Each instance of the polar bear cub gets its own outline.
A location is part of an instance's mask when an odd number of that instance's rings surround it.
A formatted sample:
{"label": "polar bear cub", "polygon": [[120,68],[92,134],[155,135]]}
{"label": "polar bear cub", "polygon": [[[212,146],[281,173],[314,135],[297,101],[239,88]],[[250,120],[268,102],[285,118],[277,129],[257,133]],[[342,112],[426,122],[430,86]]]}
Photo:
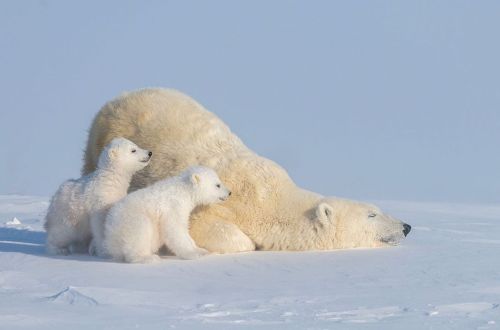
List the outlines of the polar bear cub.
{"label": "polar bear cub", "polygon": [[115,138],[104,148],[99,157],[96,171],[78,179],[65,181],[59,188],[51,200],[46,217],[45,226],[47,233],[46,251],[50,254],[61,254],[66,255],[72,252],[86,252],[93,236],[93,241],[91,248],[95,248],[97,254],[102,254],[102,241],[104,228],[103,223],[107,211],[111,205],[126,195],[133,174],[147,165],[152,156],[152,152],[140,148],[132,142],[124,138]]}
{"label": "polar bear cub", "polygon": [[133,263],[137,262],[148,263],[159,259],[157,252],[164,245],[177,256],[184,259],[195,259],[208,253],[207,250],[197,247],[189,233],[189,218],[192,211],[197,205],[205,205],[226,200],[232,194],[221,182],[215,171],[206,167],[196,166],[188,169],[179,175],[159,181],[151,186],[134,192],[117,203],[110,209],[105,222],[105,237],[104,246],[107,254],[116,260]]}

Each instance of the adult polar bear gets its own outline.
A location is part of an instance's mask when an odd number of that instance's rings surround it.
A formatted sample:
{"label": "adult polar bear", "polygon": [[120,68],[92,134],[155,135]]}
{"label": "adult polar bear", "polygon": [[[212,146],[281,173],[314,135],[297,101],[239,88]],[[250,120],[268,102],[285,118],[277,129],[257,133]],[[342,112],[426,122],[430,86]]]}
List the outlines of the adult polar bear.
{"label": "adult polar bear", "polygon": [[244,145],[240,139],[217,117],[191,98],[177,91],[157,88],[141,90],[125,93],[104,105],[94,119],[88,138],[83,175],[93,171],[102,148],[115,137],[125,137],[154,153],[149,166],[135,175],[131,183],[131,190],[141,188],[166,177],[177,175],[191,165],[201,165],[214,168],[224,183],[234,194],[225,203],[197,209],[192,215],[190,232],[197,245],[213,252],[237,252],[257,249],[270,250],[324,250],[355,247],[375,247],[398,244],[408,233],[411,226],[382,213],[376,206],[352,201],[326,197],[297,187],[282,167],[270,160],[259,156]]}

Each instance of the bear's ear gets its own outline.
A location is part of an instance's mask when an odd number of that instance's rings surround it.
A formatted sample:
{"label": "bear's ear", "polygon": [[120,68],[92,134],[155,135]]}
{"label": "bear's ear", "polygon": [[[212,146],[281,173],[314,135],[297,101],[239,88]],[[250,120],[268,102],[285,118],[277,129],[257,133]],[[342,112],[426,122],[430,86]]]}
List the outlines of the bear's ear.
{"label": "bear's ear", "polygon": [[110,159],[115,159],[117,157],[118,153],[118,151],[116,147],[110,147],[108,151],[108,155]]}
{"label": "bear's ear", "polygon": [[319,222],[323,225],[334,225],[334,216],[333,211],[334,211],[332,207],[326,203],[320,203],[317,208],[316,211],[316,215]]}
{"label": "bear's ear", "polygon": [[190,178],[192,183],[196,185],[197,183],[198,185],[201,180],[201,178],[199,174],[193,173]]}

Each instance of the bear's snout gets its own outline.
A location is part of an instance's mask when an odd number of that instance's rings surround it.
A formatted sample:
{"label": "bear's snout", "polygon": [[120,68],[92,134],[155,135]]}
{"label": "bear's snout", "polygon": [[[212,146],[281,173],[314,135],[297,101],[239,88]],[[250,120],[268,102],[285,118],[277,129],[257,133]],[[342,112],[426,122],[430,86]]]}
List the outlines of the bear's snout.
{"label": "bear's snout", "polygon": [[403,233],[405,237],[406,237],[411,230],[411,226],[408,224],[404,223],[403,226],[404,230],[403,228]]}
{"label": "bear's snout", "polygon": [[149,150],[148,155],[151,159],[152,154],[151,150],[150,152]]}
{"label": "bear's snout", "polygon": [[224,201],[226,201],[229,197],[230,195],[231,197],[231,191],[230,191],[226,189],[227,193],[227,195],[223,197],[219,197],[219,200]]}

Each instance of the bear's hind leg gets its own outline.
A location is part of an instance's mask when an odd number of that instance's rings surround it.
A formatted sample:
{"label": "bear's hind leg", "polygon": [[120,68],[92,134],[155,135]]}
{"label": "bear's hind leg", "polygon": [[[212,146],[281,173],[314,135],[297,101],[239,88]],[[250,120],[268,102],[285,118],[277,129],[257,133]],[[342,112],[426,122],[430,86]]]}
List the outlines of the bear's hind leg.
{"label": "bear's hind leg", "polygon": [[68,255],[72,253],[71,249],[71,245],[74,240],[74,234],[71,228],[67,228],[62,225],[57,226],[51,226],[47,231],[47,237],[45,247],[47,254],[52,255]]}
{"label": "bear's hind leg", "polygon": [[211,252],[220,253],[232,253],[254,251],[255,249],[255,243],[234,224],[227,221],[214,219],[208,220],[203,218],[192,222],[190,232],[197,245]]}
{"label": "bear's hind leg", "polygon": [[107,227],[106,232],[108,242],[103,244],[107,246],[106,252],[115,260],[124,261],[128,263],[150,263],[160,260],[159,256],[155,254],[159,250],[158,237],[158,233],[151,219],[139,215],[131,214],[132,219],[137,216],[137,220],[131,220],[125,228],[119,228],[121,230],[115,230],[118,228]]}

